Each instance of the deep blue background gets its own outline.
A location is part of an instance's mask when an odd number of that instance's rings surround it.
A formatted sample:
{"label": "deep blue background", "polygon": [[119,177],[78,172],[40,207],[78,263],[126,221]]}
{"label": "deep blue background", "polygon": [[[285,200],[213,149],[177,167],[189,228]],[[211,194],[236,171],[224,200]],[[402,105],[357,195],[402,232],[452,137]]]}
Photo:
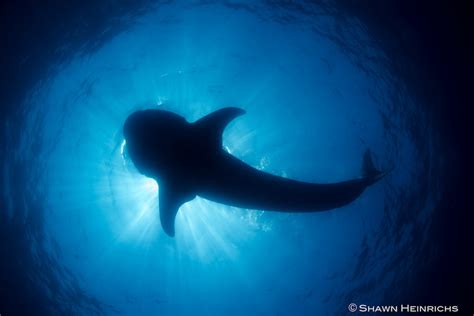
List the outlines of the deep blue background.
{"label": "deep blue background", "polygon": [[[469,50],[463,46],[465,38],[461,8],[386,3],[363,6],[349,2],[299,5],[284,3],[269,5],[206,4],[194,5],[125,2],[111,6],[105,2],[98,5],[6,5],[2,10],[2,48],[2,175],[0,314],[106,313],[220,314],[224,313],[299,314],[345,314],[349,302],[376,304],[420,303],[427,304],[460,304],[467,312],[473,273],[469,272],[469,218],[465,198],[468,170],[463,162],[469,160],[465,109]],[[225,144],[237,157],[267,171],[307,181],[334,181],[358,175],[363,150],[368,146],[374,151],[378,165],[395,165],[394,173],[349,207],[330,213],[291,216],[233,209],[199,200],[184,206],[177,219],[178,236],[172,240],[163,235],[156,220],[156,185],[139,176],[120,151],[122,121],[133,109],[155,106],[173,110],[192,120],[226,104],[241,106],[249,112],[226,130]]]}

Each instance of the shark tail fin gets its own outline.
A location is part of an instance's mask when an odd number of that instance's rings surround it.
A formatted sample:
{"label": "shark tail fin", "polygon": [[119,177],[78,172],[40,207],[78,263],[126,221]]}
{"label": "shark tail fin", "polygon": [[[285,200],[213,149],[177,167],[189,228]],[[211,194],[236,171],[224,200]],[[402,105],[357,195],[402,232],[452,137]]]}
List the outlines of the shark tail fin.
{"label": "shark tail fin", "polygon": [[367,149],[364,154],[363,160],[362,173],[363,177],[368,179],[369,180],[369,184],[372,184],[378,181],[384,177],[387,173],[388,172],[384,172],[380,171],[374,166],[370,149]]}

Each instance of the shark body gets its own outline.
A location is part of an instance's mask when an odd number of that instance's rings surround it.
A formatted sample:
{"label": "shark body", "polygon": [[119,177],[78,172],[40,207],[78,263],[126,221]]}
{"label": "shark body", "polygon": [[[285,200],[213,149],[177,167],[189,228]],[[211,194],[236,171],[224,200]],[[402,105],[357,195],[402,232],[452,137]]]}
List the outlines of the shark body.
{"label": "shark body", "polygon": [[311,212],[328,210],[338,208],[350,203],[360,196],[365,189],[382,178],[387,173],[378,171],[373,165],[369,149],[365,153],[363,161],[362,176],[358,178],[340,182],[327,184],[308,183],[289,179],[270,174],[252,167],[228,153],[222,146],[222,134],[227,125],[235,118],[245,113],[241,108],[227,107],[216,111],[192,123],[187,122],[183,117],[171,112],[153,109],[134,112],[127,119],[124,125],[124,135],[126,142],[127,151],[138,171],[148,177],[155,179],[159,184],[159,209],[161,225],[169,236],[175,236],[175,217],[181,205],[193,199],[197,196],[220,203],[243,208],[285,212]]}

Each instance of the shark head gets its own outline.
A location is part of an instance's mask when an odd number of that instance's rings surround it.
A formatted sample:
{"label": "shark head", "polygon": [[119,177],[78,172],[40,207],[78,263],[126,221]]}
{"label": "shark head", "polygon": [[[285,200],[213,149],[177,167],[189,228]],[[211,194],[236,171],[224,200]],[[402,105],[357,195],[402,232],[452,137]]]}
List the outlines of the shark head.
{"label": "shark head", "polygon": [[222,151],[222,134],[228,123],[238,116],[244,114],[244,110],[238,108],[228,107],[216,111],[192,123],[187,122],[184,118],[171,112],[155,109],[137,111],[131,114],[126,120],[123,127],[123,133],[126,143],[126,150],[138,171],[146,176],[157,180],[159,188],[160,221],[165,232],[170,236],[174,236],[174,220],[179,207],[196,196],[199,182],[205,173],[212,169],[213,163]]}
{"label": "shark head", "polygon": [[182,144],[187,132],[189,123],[186,122],[184,118],[171,112],[159,110],[150,109],[137,111],[131,114],[126,120],[123,127],[123,133],[126,143],[126,149],[128,154],[139,171],[143,174],[150,177],[158,178],[162,169],[166,169],[166,166],[172,162],[180,152],[179,144]]}

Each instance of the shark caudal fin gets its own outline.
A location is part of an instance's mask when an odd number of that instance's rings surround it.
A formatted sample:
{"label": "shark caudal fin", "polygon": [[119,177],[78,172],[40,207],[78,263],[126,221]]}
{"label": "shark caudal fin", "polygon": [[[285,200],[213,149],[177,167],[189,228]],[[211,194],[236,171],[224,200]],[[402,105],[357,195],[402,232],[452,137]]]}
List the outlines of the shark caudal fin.
{"label": "shark caudal fin", "polygon": [[362,171],[362,175],[363,177],[368,179],[369,181],[369,185],[374,183],[378,181],[384,177],[387,173],[388,172],[383,172],[379,170],[375,167],[373,163],[370,149],[367,149],[364,154],[363,161]]}

